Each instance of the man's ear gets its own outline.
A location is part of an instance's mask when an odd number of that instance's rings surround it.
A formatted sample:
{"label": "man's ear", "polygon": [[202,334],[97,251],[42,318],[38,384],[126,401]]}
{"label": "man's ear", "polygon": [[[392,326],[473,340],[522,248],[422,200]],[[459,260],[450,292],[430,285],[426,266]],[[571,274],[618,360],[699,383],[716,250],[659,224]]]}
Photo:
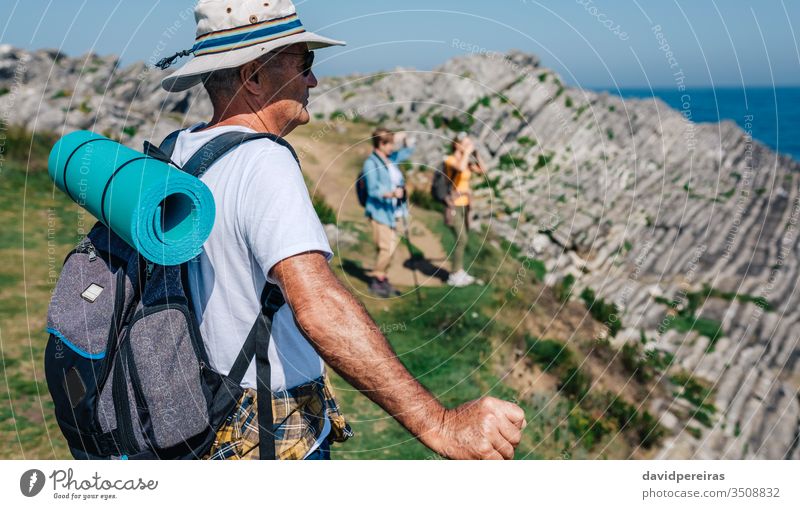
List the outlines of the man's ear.
{"label": "man's ear", "polygon": [[246,64],[240,67],[240,79],[243,86],[248,92],[259,95],[262,91],[261,89],[263,84],[259,72],[261,65],[257,60]]}

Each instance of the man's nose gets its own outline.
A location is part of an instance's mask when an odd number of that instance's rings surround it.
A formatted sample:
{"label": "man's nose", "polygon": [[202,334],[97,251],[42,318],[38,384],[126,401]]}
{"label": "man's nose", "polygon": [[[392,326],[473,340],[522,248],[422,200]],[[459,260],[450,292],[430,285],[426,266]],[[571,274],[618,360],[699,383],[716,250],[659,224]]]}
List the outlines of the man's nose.
{"label": "man's nose", "polygon": [[314,88],[318,85],[318,81],[313,71],[312,70],[306,78],[306,84],[308,88]]}

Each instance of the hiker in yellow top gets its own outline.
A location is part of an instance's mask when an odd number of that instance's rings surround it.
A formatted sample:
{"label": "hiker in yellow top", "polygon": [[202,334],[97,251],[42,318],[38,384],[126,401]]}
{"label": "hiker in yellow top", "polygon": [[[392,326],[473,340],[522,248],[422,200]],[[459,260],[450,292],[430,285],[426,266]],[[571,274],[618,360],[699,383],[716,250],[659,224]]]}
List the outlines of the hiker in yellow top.
{"label": "hiker in yellow top", "polygon": [[456,236],[456,243],[452,258],[452,268],[448,281],[451,286],[460,287],[467,286],[475,282],[475,278],[467,273],[464,269],[464,253],[468,242],[469,226],[469,217],[471,201],[471,191],[470,180],[473,174],[483,175],[486,171],[485,166],[473,142],[466,133],[460,132],[452,142],[453,153],[445,159],[445,174],[452,184],[452,190],[447,202],[446,223],[452,227]]}

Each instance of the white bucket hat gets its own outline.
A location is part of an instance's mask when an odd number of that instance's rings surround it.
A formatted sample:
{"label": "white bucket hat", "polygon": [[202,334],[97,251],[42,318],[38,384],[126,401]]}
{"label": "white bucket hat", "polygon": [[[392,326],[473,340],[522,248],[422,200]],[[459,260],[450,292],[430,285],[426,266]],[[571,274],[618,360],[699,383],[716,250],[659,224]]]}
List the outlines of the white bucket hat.
{"label": "white bucket hat", "polygon": [[243,65],[270,51],[297,43],[307,43],[310,50],[346,44],[306,31],[298,17],[293,3],[289,0],[199,0],[195,10],[197,29],[195,45],[189,50],[182,51],[157,63],[157,68],[166,69],[180,56],[195,56],[182,67],[162,81],[162,87],[169,92],[179,92],[184,91],[200,83],[202,75],[215,70],[233,68]]}

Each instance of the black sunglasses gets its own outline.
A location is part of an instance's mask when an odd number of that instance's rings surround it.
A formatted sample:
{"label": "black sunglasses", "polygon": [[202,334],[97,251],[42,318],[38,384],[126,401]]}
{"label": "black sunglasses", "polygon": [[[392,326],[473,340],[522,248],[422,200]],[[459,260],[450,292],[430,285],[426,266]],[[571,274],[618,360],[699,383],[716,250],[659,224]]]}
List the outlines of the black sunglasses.
{"label": "black sunglasses", "polygon": [[303,69],[302,73],[304,77],[308,77],[311,73],[315,57],[314,51],[307,51],[303,53],[291,52],[281,52],[279,51],[274,54],[293,55],[299,55],[304,57],[303,65]]}

